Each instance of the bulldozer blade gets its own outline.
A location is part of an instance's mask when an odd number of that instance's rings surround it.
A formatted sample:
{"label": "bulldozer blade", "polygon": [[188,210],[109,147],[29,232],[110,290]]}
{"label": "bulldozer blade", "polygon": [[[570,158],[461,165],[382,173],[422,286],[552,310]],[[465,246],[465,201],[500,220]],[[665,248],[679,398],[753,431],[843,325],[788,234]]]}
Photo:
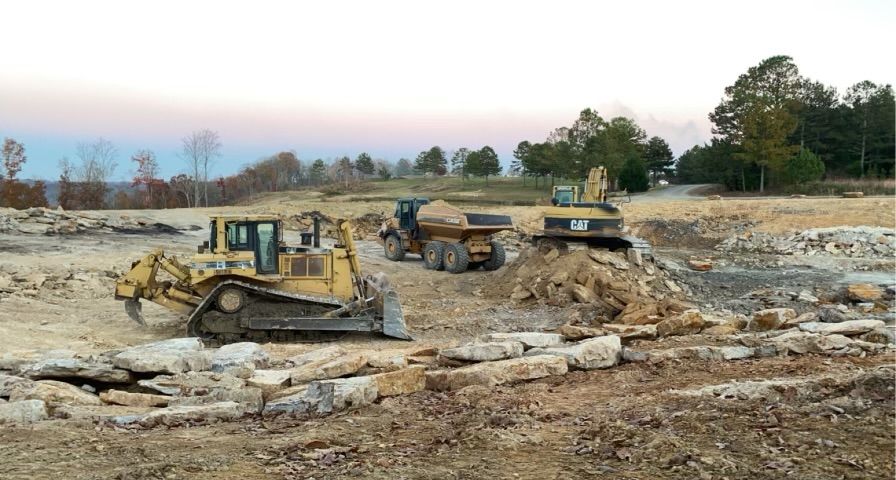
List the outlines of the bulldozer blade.
{"label": "bulldozer blade", "polygon": [[125,310],[129,317],[137,323],[142,326],[146,326],[145,320],[142,315],[142,306],[139,300],[129,300],[124,301],[125,306]]}
{"label": "bulldozer blade", "polygon": [[393,290],[388,290],[383,293],[383,334],[390,337],[406,340],[413,340],[407,330],[397,293]]}

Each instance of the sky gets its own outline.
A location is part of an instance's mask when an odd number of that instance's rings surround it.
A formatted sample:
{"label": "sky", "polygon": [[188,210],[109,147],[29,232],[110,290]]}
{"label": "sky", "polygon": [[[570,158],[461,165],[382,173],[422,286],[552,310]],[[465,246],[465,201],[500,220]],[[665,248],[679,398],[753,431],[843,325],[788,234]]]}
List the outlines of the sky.
{"label": "sky", "polygon": [[512,151],[521,140],[543,141],[553,128],[570,125],[585,107],[595,108],[605,119],[620,115],[635,119],[648,135],[666,138],[676,155],[712,137],[707,116],[736,77],[769,56],[784,54],[793,57],[803,75],[836,87],[841,93],[859,80],[896,84],[892,48],[896,1],[679,1],[588,2],[584,1],[378,1],[241,1],[28,1],[4,3],[0,31],[0,135],[24,142],[28,161],[20,177],[56,179],[60,157],[75,158],[76,145],[104,137],[118,148],[115,181],[133,177],[132,153],[142,148],[155,151],[165,177],[187,171],[179,155],[181,138],[198,129],[218,131],[224,147],[211,172],[216,176],[234,173],[243,165],[283,150],[295,150],[302,160],[368,153],[394,162],[439,144],[444,149],[494,147],[506,167],[512,160]]}

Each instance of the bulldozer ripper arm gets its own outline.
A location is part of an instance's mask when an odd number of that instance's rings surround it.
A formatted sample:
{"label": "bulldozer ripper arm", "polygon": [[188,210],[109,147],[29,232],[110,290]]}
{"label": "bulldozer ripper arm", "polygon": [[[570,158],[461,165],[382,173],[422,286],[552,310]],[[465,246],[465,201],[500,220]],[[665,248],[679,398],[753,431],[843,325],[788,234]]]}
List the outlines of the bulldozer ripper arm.
{"label": "bulldozer ripper arm", "polygon": [[[148,254],[138,261],[133,263],[130,271],[116,281],[115,292],[115,298],[130,303],[125,307],[128,314],[136,321],[142,324],[142,318],[133,318],[140,317],[140,310],[132,302],[138,302],[141,298],[149,300],[183,314],[190,314],[202,299],[192,293],[178,287],[179,284],[188,285],[190,279],[189,270],[174,259],[165,257],[163,250],[157,250]],[[168,282],[158,282],[156,278],[160,267],[177,279],[178,284],[172,284]]]}
{"label": "bulldozer ripper arm", "polygon": [[361,266],[358,257],[356,248],[353,241],[353,235],[350,222],[346,220],[343,220],[338,223],[339,241],[343,244],[350,263],[351,270],[360,294],[360,297],[363,298],[367,296],[366,285],[362,278]]}

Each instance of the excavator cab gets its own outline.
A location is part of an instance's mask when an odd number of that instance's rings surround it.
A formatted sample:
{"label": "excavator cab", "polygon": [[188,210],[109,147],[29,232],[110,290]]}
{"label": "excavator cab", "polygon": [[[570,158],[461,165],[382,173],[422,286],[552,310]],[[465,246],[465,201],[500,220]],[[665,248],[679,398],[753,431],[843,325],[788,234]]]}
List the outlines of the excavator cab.
{"label": "excavator cab", "polygon": [[553,205],[570,204],[577,202],[579,198],[579,186],[556,186],[553,188],[552,203]]}

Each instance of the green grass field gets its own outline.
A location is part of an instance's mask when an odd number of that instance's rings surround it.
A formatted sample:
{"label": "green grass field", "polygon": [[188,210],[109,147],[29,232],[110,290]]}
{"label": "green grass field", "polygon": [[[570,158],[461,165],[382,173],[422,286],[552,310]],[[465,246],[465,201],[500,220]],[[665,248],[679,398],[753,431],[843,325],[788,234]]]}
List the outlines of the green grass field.
{"label": "green grass field", "polygon": [[[524,183],[521,177],[506,177],[490,178],[487,186],[484,178],[478,178],[463,180],[457,177],[442,177],[440,178],[402,178],[385,181],[381,180],[373,180],[363,183],[357,188],[342,190],[338,187],[326,191],[330,194],[340,194],[359,201],[386,200],[390,201],[400,197],[425,197],[435,200],[443,200],[453,203],[473,202],[482,204],[489,203],[511,205],[533,205],[539,202],[546,202],[550,197],[550,179],[545,183],[543,179],[539,181],[539,189],[535,188],[534,179],[528,178]],[[555,184],[579,184],[577,181],[556,179]]]}

